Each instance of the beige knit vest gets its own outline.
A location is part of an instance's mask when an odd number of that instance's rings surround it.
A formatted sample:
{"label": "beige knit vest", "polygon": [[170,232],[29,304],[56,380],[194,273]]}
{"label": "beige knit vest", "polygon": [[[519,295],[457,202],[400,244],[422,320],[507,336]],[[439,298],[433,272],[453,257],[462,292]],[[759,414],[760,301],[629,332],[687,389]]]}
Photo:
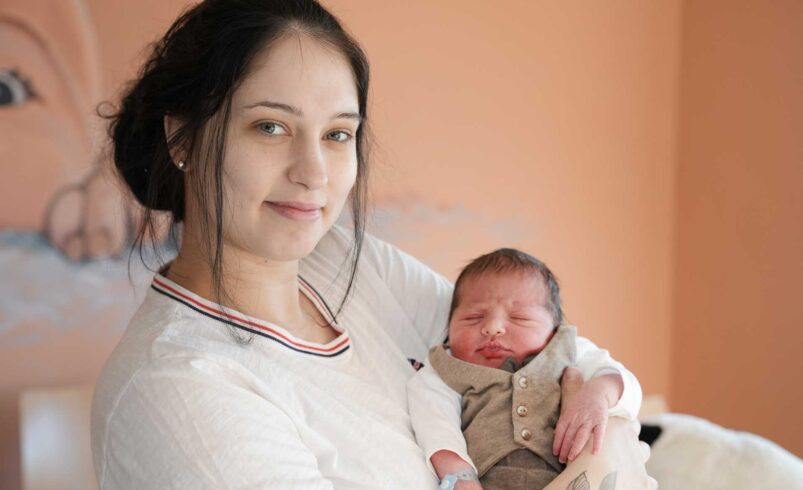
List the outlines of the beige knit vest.
{"label": "beige knit vest", "polygon": [[517,449],[526,448],[543,459],[559,473],[563,467],[552,453],[554,432],[560,409],[560,378],[565,368],[576,363],[576,330],[574,326],[562,325],[556,332],[545,348],[523,367],[513,374],[502,370],[473,364],[454,358],[441,345],[431,349],[429,359],[433,367],[448,386],[462,395],[462,428],[467,444],[469,455],[477,467],[480,478],[501,459]]}

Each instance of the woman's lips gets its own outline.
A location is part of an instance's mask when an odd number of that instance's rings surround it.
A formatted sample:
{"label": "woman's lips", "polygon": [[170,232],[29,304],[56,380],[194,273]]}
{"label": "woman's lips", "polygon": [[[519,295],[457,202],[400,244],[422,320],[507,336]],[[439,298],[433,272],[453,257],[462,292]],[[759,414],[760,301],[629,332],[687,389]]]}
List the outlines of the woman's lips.
{"label": "woman's lips", "polygon": [[275,202],[265,201],[265,204],[274,211],[285,218],[298,221],[313,221],[321,217],[322,207],[314,204],[293,202]]}

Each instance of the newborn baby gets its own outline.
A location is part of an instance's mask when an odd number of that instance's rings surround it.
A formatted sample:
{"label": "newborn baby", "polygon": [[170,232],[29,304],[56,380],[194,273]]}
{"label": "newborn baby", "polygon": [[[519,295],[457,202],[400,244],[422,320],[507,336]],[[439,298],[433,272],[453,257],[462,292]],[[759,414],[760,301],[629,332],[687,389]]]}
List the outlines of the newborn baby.
{"label": "newborn baby", "polygon": [[[563,470],[565,462],[578,456],[589,440],[593,440],[592,452],[599,451],[608,417],[612,415],[635,419],[641,404],[641,389],[635,377],[590,341],[576,336],[575,326],[564,325],[557,280],[544,263],[523,252],[511,249],[500,249],[473,260],[461,273],[456,283],[450,312],[448,346],[433,347],[424,366],[410,381],[408,386],[411,420],[418,441],[441,481],[441,489],[453,488],[458,480],[479,480],[485,489],[542,489]],[[561,414],[560,381],[565,367],[576,366],[587,381]],[[457,488],[480,488],[478,483],[460,482]]]}

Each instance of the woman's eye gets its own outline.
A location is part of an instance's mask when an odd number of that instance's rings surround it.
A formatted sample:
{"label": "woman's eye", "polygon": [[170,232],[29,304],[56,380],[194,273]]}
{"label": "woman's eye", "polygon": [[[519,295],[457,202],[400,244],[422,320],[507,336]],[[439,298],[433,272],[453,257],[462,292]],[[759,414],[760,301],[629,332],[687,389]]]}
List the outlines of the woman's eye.
{"label": "woman's eye", "polygon": [[257,128],[264,133],[271,135],[286,134],[286,132],[282,126],[276,123],[270,122],[262,122],[257,125]]}
{"label": "woman's eye", "polygon": [[333,141],[340,142],[346,142],[350,140],[352,136],[347,131],[337,130],[339,131],[334,131],[328,134],[327,138]]}

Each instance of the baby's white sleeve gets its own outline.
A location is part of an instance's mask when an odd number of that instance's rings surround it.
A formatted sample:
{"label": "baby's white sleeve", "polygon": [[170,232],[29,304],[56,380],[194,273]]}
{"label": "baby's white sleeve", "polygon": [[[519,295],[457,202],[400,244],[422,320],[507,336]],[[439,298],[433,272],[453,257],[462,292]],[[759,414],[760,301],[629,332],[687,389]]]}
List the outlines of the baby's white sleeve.
{"label": "baby's white sleeve", "polygon": [[426,364],[408,381],[408,401],[411,420],[418,444],[424,451],[428,466],[434,471],[430,458],[435,453],[440,450],[448,450],[455,453],[471,465],[476,471],[476,468],[468,455],[466,442],[461,429],[461,395],[450,388],[439,376],[427,359]]}
{"label": "baby's white sleeve", "polygon": [[620,363],[612,358],[607,350],[601,349],[588,339],[578,336],[576,340],[577,348],[577,367],[582,372],[583,378],[587,380],[593,377],[614,373],[621,375],[623,382],[623,392],[617,404],[609,409],[609,416],[615,416],[633,420],[637,419],[642,401],[642,392],[640,384],[635,376]]}

